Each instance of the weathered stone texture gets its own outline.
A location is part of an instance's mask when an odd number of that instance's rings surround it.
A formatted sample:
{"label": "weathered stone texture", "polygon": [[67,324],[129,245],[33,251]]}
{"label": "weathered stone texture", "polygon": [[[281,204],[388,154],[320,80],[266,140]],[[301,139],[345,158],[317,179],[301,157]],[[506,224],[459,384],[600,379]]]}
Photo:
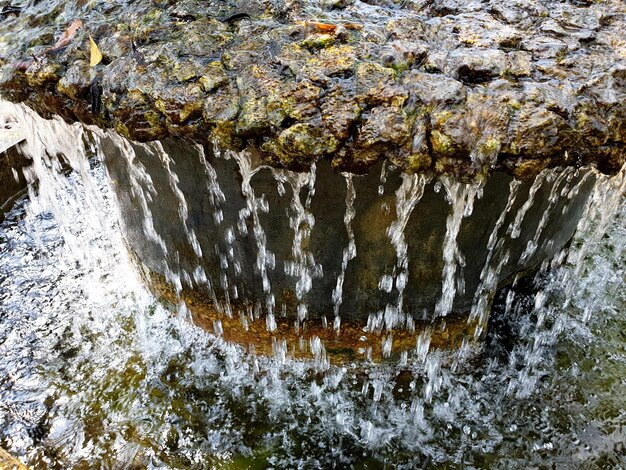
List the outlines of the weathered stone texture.
{"label": "weathered stone texture", "polygon": [[[302,170],[319,158],[327,158],[337,171],[365,172],[382,157],[407,171],[453,172],[467,178],[486,174],[498,166],[525,176],[546,166],[594,163],[604,172],[615,173],[625,162],[626,149],[626,6],[622,1],[490,0],[181,0],[139,0],[135,2],[30,2],[20,13],[0,14],[0,93],[11,100],[25,102],[43,114],[58,114],[69,120],[113,128],[134,140],[145,141],[175,134],[202,142],[216,138],[224,146],[239,149],[253,146],[269,164]],[[89,66],[89,34],[99,44],[104,60],[93,68]],[[58,48],[60,36],[75,17],[84,23],[68,43]]]}

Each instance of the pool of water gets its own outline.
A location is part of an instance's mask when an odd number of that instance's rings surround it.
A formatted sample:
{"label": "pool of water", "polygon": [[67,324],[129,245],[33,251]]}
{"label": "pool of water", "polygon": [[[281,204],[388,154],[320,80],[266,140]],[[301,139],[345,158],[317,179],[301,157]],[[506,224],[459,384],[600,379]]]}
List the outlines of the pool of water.
{"label": "pool of water", "polygon": [[[57,176],[53,192],[21,200],[0,227],[0,445],[34,468],[361,468],[440,466],[474,468],[615,468],[626,465],[626,291],[625,286],[626,206],[622,197],[617,214],[609,221],[607,234],[597,240],[575,239],[572,249],[581,259],[563,257],[533,283],[527,280],[499,294],[493,313],[490,332],[484,344],[468,344],[456,351],[417,351],[405,365],[362,362],[330,367],[283,357],[255,357],[191,324],[184,304],[173,310],[165,308],[142,286],[127,258],[103,167],[94,159],[82,175]],[[595,216],[587,224],[602,223]]]}

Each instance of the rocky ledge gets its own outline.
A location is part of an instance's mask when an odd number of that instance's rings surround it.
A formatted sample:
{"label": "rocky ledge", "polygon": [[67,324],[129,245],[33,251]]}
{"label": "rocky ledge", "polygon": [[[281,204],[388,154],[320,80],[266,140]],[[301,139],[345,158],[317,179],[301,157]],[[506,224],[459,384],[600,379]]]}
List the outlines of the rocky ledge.
{"label": "rocky ledge", "polygon": [[328,158],[336,171],[365,172],[382,157],[408,172],[431,171],[472,178],[498,167],[523,177],[533,175],[547,166],[595,163],[602,172],[615,173],[626,159],[626,4],[619,0],[569,1],[541,0],[110,0],[0,2],[0,93],[11,100],[26,103],[44,115],[57,114],[68,120],[112,128],[139,142],[176,135],[207,143],[213,140],[230,149],[252,148],[268,164],[300,170],[320,158]]}

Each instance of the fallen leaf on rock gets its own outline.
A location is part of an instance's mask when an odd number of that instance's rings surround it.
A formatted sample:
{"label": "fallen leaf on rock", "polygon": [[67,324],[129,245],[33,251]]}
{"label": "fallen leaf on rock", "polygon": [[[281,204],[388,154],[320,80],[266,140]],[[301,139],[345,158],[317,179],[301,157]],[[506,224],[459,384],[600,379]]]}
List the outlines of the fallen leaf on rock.
{"label": "fallen leaf on rock", "polygon": [[83,22],[79,19],[74,19],[56,42],[54,46],[48,47],[37,55],[33,55],[33,59],[21,60],[14,63],[13,68],[19,71],[26,71],[35,61],[39,61],[40,58],[51,52],[53,52],[68,46],[72,41],[77,31],[83,27]]}
{"label": "fallen leaf on rock", "polygon": [[48,52],[52,51],[68,46],[72,41],[77,31],[83,27],[83,22],[79,19],[74,19],[55,44]]}
{"label": "fallen leaf on rock", "polygon": [[93,67],[100,63],[102,60],[102,55],[97,45],[91,36],[92,35],[89,35],[90,47],[90,66]]}
{"label": "fallen leaf on rock", "polygon": [[359,30],[363,29],[363,25],[356,23],[352,23],[346,22],[337,24],[325,23],[309,21],[305,21],[304,24],[306,31],[310,32],[315,31],[323,33],[332,34],[336,34],[339,26],[349,30]]}
{"label": "fallen leaf on rock", "polygon": [[334,34],[337,28],[337,25],[325,23],[307,21],[305,24],[306,29],[316,30],[320,32]]}

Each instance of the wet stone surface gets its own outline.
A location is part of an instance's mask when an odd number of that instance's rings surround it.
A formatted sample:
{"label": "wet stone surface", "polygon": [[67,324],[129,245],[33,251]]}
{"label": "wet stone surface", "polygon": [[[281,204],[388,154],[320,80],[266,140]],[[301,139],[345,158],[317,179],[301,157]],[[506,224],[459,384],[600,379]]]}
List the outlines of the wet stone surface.
{"label": "wet stone surface", "polygon": [[[383,157],[408,173],[431,171],[470,179],[500,167],[522,178],[532,176],[549,166],[594,163],[605,173],[616,173],[626,159],[626,5],[618,0],[587,1],[519,0],[466,1],[454,0],[276,0],[178,1],[94,2],[45,0],[0,3],[0,94],[13,101],[25,102],[44,115],[58,114],[69,120],[113,128],[136,141],[149,141],[172,135],[204,143],[211,139],[235,150],[254,149],[267,164],[302,171],[319,159],[328,159],[335,171],[366,172]],[[90,35],[98,45],[104,59],[90,67]],[[81,26],[73,29],[74,19],[81,19]]]}
{"label": "wet stone surface", "polygon": [[[21,152],[20,145],[24,140],[24,134],[17,124],[4,116],[0,116],[0,222],[4,221],[4,212],[8,211],[12,205],[16,197],[22,194],[26,187],[26,182],[23,174],[22,169],[31,163]],[[1,447],[0,449],[0,467],[2,462]]]}

